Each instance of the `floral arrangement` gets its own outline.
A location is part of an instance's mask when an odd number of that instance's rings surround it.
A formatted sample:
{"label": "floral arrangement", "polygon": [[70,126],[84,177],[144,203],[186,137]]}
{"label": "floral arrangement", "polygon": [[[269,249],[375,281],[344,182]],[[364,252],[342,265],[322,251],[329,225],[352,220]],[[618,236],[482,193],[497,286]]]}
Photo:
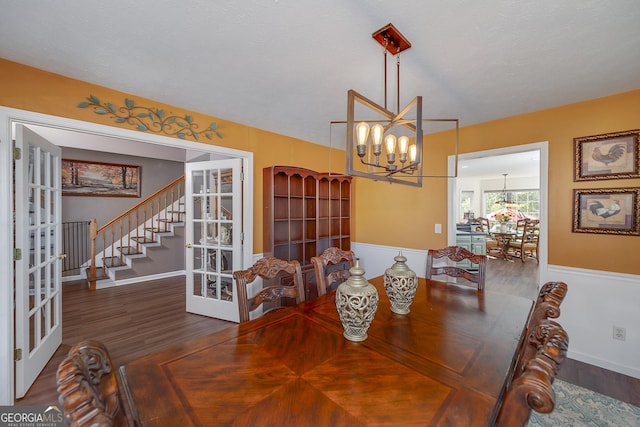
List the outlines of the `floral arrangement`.
{"label": "floral arrangement", "polygon": [[512,220],[514,216],[514,214],[512,211],[508,210],[508,211],[499,212],[495,214],[495,219],[496,219],[501,222],[508,222]]}

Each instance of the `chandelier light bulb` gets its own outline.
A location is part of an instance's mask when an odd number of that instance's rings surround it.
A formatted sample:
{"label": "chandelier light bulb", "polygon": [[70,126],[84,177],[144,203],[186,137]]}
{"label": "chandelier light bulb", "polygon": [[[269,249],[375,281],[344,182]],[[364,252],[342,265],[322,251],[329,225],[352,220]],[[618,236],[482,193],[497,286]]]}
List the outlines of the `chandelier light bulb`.
{"label": "chandelier light bulb", "polygon": [[388,154],[393,153],[395,154],[396,142],[396,138],[394,135],[390,134],[385,137],[385,143],[387,151]]}
{"label": "chandelier light bulb", "polygon": [[356,127],[357,142],[358,146],[366,144],[370,128],[368,124],[365,122],[360,122]]}
{"label": "chandelier light bulb", "polygon": [[396,137],[394,135],[390,134],[385,137],[385,142],[387,153],[387,161],[390,165],[394,163],[395,159]]}
{"label": "chandelier light bulb", "polygon": [[409,159],[411,163],[414,163],[416,161],[417,155],[417,149],[416,144],[411,144],[411,145],[409,148]]}
{"label": "chandelier light bulb", "polygon": [[406,162],[409,142],[409,138],[408,137],[403,135],[399,137],[397,141],[398,145],[399,157],[400,162],[404,164]]}
{"label": "chandelier light bulb", "polygon": [[397,141],[398,145],[399,153],[404,154],[408,153],[409,139],[408,137],[403,135],[399,137]]}
{"label": "chandelier light bulb", "polygon": [[371,128],[371,132],[373,147],[374,155],[378,156],[381,152],[381,147],[384,131],[384,127],[380,124],[376,124]]}

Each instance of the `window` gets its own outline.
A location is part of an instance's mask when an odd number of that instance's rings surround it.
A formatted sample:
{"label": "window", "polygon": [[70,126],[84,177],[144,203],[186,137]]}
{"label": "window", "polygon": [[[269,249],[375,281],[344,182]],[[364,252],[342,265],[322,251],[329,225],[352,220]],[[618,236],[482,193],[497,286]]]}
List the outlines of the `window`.
{"label": "window", "polygon": [[[516,208],[519,211],[534,218],[540,218],[540,190],[523,190],[521,191],[510,191],[507,198],[510,202],[509,205]],[[485,215],[500,209],[505,206],[497,202],[500,198],[502,193],[501,191],[488,191],[484,193],[484,198],[486,210]]]}
{"label": "window", "polygon": [[468,218],[468,214],[466,215],[464,214],[471,212],[472,208],[474,191],[461,191],[460,194],[460,205],[459,203],[460,209],[459,218]]}

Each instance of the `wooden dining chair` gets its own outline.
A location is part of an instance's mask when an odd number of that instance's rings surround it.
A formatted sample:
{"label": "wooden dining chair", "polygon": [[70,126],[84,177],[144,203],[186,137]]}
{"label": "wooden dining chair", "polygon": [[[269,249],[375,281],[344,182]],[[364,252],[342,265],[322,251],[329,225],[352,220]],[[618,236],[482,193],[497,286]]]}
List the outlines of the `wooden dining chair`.
{"label": "wooden dining chair", "polygon": [[486,234],[485,242],[486,244],[486,254],[489,255],[497,254],[501,254],[501,249],[498,241],[491,232],[489,220],[483,217],[478,217],[479,222],[481,226],[481,231]]}
{"label": "wooden dining chair", "polygon": [[[477,284],[478,292],[484,292],[487,255],[475,254],[460,246],[450,246],[442,249],[429,249],[427,257],[426,278],[430,280],[433,275],[445,275],[449,277],[457,278],[461,277],[469,281]],[[477,271],[473,271],[469,269],[462,268],[454,265],[464,260],[468,260],[472,263],[477,265]],[[456,263],[453,265],[434,266],[434,262],[444,258],[449,262]]]}
{"label": "wooden dining chair", "polygon": [[541,287],[533,309],[532,318],[529,323],[536,324],[545,319],[552,318],[558,318],[560,315],[560,306],[564,299],[569,288],[565,282],[555,281],[551,281],[546,283]]}
{"label": "wooden dining chair", "polygon": [[535,259],[539,263],[538,257],[539,239],[539,220],[533,220],[529,219],[524,222],[522,230],[522,234],[517,234],[515,238],[509,241],[509,248],[513,255],[520,258],[523,264],[528,256]]}
{"label": "wooden dining chair", "polygon": [[[536,326],[547,320],[560,318],[560,306],[564,299],[568,290],[567,283],[554,281],[545,283],[541,288],[525,328],[525,337],[529,337]],[[533,347],[525,340],[519,348],[516,369],[516,373],[521,372],[534,354],[537,349]]]}
{"label": "wooden dining chair", "polygon": [[[247,270],[234,271],[233,275],[237,290],[240,322],[250,321],[250,314],[259,308],[263,308],[263,314],[280,309],[295,302],[295,304],[305,301],[305,293],[300,264],[297,260],[288,261],[273,257],[266,257],[259,260]],[[249,296],[248,288],[258,277],[262,279],[262,288],[255,295]]]}
{"label": "wooden dining chair", "polygon": [[101,342],[93,340],[84,340],[73,346],[69,351],[67,356],[59,365],[56,376],[60,404],[64,409],[65,424],[72,427],[107,426],[113,426],[117,427],[132,425],[128,420],[126,408],[122,400],[114,368],[109,354],[105,346]]}
{"label": "wooden dining chair", "polygon": [[521,372],[516,372],[508,386],[495,420],[495,426],[500,427],[525,426],[533,410],[542,413],[551,413],[555,406],[555,395],[552,384],[562,363],[565,359],[568,348],[568,336],[563,328],[558,323],[548,320],[544,320],[534,327],[527,338],[529,345],[535,348],[534,354],[526,363]]}
{"label": "wooden dining chair", "polygon": [[355,266],[355,255],[353,251],[346,251],[336,247],[328,247],[321,255],[312,257],[311,261],[314,267],[317,289],[317,295],[320,296],[335,289],[343,282],[347,280],[350,276],[350,268]]}

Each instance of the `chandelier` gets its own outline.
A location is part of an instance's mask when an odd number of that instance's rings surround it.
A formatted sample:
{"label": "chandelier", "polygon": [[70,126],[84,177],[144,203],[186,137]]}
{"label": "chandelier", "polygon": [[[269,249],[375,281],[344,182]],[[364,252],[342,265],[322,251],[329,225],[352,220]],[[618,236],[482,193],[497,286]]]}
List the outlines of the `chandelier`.
{"label": "chandelier", "polygon": [[507,191],[507,186],[506,182],[508,174],[504,173],[503,172],[504,182],[503,188],[500,199],[496,202],[503,205],[511,203],[510,196],[509,198],[510,194]]}
{"label": "chandelier", "polygon": [[[423,175],[423,122],[453,122],[455,126],[455,145],[456,167],[455,176],[457,176],[458,119],[422,119],[422,96],[417,96],[400,111],[400,68],[399,53],[411,47],[411,43],[390,23],[371,35],[383,47],[384,65],[384,106],[381,106],[352,89],[348,90],[348,98],[346,140],[347,174],[352,175],[421,187]],[[387,52],[397,57],[397,83],[396,87],[397,103],[397,112],[390,111],[387,107]]]}

